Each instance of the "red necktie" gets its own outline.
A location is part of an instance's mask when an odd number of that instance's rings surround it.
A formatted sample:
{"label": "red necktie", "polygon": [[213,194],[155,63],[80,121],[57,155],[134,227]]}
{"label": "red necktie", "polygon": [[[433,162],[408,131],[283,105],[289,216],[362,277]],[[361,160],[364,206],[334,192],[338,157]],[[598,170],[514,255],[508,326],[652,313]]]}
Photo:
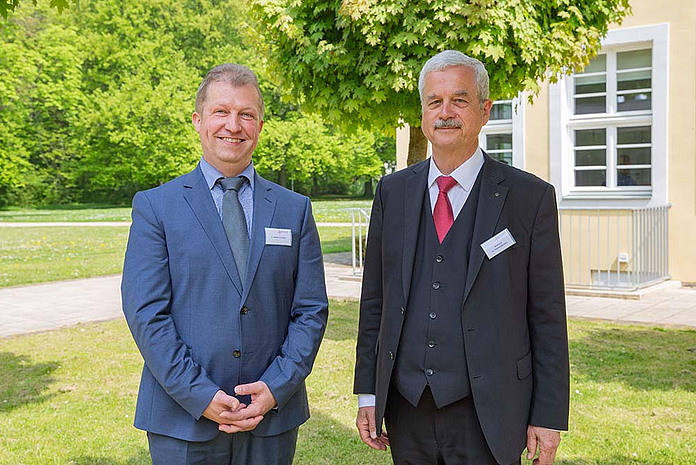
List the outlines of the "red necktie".
{"label": "red necktie", "polygon": [[453,210],[447,194],[448,191],[458,183],[452,176],[440,176],[436,179],[439,189],[439,193],[433,212],[433,218],[440,244],[443,241],[454,221]]}

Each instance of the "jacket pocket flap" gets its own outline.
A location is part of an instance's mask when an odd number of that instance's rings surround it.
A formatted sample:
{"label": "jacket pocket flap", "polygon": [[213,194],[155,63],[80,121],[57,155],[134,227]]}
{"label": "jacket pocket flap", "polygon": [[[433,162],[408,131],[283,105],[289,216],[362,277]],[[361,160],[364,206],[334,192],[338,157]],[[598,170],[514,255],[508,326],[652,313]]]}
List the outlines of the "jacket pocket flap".
{"label": "jacket pocket flap", "polygon": [[516,365],[517,363],[517,375],[520,380],[524,379],[531,374],[532,370],[532,357],[531,351],[521,358],[517,360]]}

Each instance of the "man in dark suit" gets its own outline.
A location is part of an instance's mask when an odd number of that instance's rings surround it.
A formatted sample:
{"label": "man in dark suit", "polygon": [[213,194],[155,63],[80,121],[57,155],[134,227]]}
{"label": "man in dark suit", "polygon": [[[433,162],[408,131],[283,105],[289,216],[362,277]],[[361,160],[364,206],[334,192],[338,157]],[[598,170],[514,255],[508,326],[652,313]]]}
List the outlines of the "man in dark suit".
{"label": "man in dark suit", "polygon": [[299,425],[310,417],[304,381],[312,367],[326,325],[328,309],[320,244],[308,199],[261,178],[255,171],[251,159],[263,125],[264,104],[255,74],[241,65],[224,64],[211,69],[199,87],[192,121],[200,137],[203,155],[196,169],[155,189],[137,193],[133,200],[133,219],[125,260],[122,285],[123,311],[144,362],[134,426],[147,431],[152,463],[165,465],[288,464],[292,463]]}
{"label": "man in dark suit", "polygon": [[[530,459],[540,450],[534,464],[552,464],[562,431],[567,429],[569,398],[569,370],[564,289],[554,187],[532,175],[490,159],[478,146],[478,135],[488,120],[492,103],[488,98],[488,75],[482,63],[456,51],[444,51],[430,59],[420,73],[419,88],[422,105],[422,130],[432,145],[432,158],[383,178],[377,187],[370,220],[361,300],[354,391],[360,398],[356,423],[362,440],[375,449],[385,450],[389,444],[395,464],[452,464],[501,465],[518,464],[525,445]],[[381,430],[384,419],[388,436]]]}

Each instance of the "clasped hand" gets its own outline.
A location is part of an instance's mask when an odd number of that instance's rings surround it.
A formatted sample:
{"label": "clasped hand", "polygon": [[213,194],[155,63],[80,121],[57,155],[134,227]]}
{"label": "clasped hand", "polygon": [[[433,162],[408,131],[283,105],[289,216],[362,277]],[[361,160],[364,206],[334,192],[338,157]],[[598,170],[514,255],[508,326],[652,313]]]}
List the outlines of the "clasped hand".
{"label": "clasped hand", "polygon": [[267,385],[261,381],[235,386],[235,395],[251,395],[251,401],[248,406],[242,403],[236,398],[227,394],[221,390],[217,392],[203,414],[203,416],[219,424],[219,430],[226,433],[233,433],[253,430],[260,422],[266,413],[276,405],[276,400]]}

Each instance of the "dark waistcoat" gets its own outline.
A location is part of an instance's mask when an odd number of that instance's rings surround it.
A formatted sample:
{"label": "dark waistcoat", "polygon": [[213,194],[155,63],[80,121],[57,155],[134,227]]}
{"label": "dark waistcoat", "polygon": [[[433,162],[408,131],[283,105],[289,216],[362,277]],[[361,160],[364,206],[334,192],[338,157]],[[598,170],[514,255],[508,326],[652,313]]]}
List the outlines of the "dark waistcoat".
{"label": "dark waistcoat", "polygon": [[430,388],[437,407],[441,408],[471,394],[466,360],[461,319],[464,292],[473,231],[480,188],[480,175],[475,182],[464,206],[441,244],[438,240],[432,216],[428,191],[424,192],[422,210],[409,297],[392,379],[392,383],[409,402],[416,406],[427,384]]}

